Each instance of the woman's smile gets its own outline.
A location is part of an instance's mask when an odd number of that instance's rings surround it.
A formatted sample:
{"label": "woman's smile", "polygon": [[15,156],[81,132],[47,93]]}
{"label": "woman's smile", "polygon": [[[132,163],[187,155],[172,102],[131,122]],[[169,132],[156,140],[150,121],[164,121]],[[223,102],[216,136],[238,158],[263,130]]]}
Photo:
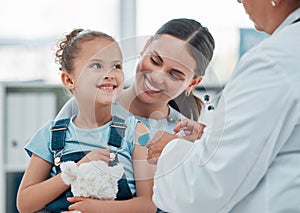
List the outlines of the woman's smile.
{"label": "woman's smile", "polygon": [[157,93],[161,91],[159,88],[157,88],[151,84],[146,75],[144,75],[144,84],[145,92],[153,94]]}

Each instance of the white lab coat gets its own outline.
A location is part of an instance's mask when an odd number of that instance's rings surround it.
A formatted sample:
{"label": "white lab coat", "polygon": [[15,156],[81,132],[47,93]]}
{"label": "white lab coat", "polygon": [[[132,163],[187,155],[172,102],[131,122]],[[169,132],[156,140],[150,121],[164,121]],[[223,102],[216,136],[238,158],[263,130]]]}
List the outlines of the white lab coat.
{"label": "white lab coat", "polygon": [[300,213],[300,207],[300,52],[300,22],[290,24],[300,17],[300,8],[291,14],[278,28],[271,36],[250,50],[241,58],[227,83],[217,108],[214,112],[211,131],[206,131],[201,139],[193,143],[180,139],[171,142],[165,149],[160,157],[154,182],[154,191],[153,200],[157,207],[168,212],[190,213],[194,212],[213,213],[221,212],[240,213]]}

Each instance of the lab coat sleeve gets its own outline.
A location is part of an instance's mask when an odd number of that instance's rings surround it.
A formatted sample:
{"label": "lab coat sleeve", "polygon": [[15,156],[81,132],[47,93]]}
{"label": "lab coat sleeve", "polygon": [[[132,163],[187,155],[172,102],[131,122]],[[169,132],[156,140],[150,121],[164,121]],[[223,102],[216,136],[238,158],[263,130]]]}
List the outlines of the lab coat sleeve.
{"label": "lab coat sleeve", "polygon": [[218,106],[213,115],[211,129],[205,133],[202,138],[194,143],[190,143],[181,139],[173,141],[166,147],[158,162],[154,185],[154,191],[153,200],[157,207],[168,212],[203,212],[207,213],[228,212],[237,203],[254,189],[264,175],[282,145],[278,141],[278,137],[288,137],[292,128],[281,135],[280,129],[285,125],[289,128],[285,121],[293,105],[293,92],[288,79],[283,73],[284,68],[277,65],[268,54],[253,50],[244,57],[237,66],[226,86]]}

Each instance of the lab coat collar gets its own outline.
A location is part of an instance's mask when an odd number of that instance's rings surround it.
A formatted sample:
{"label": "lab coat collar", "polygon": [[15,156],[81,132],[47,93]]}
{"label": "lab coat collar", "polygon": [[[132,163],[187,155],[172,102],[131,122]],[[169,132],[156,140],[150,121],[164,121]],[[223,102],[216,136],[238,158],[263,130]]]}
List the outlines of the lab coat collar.
{"label": "lab coat collar", "polygon": [[290,14],[279,26],[274,32],[273,35],[274,35],[280,31],[285,27],[291,24],[296,20],[299,18],[300,18],[300,8],[297,9]]}

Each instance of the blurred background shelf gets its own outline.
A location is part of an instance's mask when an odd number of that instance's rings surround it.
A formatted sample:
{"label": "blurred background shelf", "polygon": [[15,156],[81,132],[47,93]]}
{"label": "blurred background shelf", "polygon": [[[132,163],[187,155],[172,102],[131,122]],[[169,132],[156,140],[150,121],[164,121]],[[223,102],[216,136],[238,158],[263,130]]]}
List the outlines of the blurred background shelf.
{"label": "blurred background shelf", "polygon": [[40,127],[49,120],[53,120],[58,111],[68,99],[69,97],[67,93],[61,85],[43,83],[42,81],[36,81],[34,82],[0,82],[0,152],[1,150],[0,159],[0,212],[11,213],[18,212],[16,208],[16,195],[19,184],[25,170],[29,161],[29,158],[24,150],[24,146],[27,142]]}

